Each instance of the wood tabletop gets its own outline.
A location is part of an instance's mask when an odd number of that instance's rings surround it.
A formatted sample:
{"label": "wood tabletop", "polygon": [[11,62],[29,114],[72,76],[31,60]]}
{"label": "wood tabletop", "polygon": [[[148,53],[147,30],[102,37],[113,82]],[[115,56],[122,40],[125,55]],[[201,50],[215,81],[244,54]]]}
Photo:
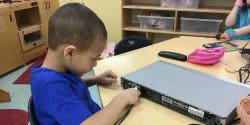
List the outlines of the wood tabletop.
{"label": "wood tabletop", "polygon": [[[236,72],[232,73],[227,71],[226,68],[233,68],[234,70],[238,70],[238,68],[246,64],[246,62],[240,55],[238,51],[230,52],[226,52],[223,58],[217,63],[213,65],[203,66],[205,65],[192,64],[187,62],[183,62],[160,57],[157,55],[159,51],[165,50],[166,51],[171,51],[187,55],[194,51],[195,49],[202,48],[202,44],[217,41],[213,38],[195,37],[188,37],[184,36],[176,38],[165,41],[146,47],[132,51],[116,56],[98,61],[97,67],[93,68],[96,75],[110,69],[115,72],[118,76],[118,83],[116,86],[108,87],[99,86],[102,101],[104,106],[108,104],[117,94],[122,89],[120,86],[120,77],[131,72],[143,67],[156,61],[161,60],[165,61],[196,70],[200,71],[217,76],[233,80],[238,80],[238,73]],[[141,98],[139,104],[134,107],[131,111],[127,118],[124,120],[123,125],[137,124],[139,123],[143,125],[186,125],[192,123],[201,123],[191,118],[160,105],[153,102],[144,98]],[[244,42],[234,41],[240,45],[244,45]]]}

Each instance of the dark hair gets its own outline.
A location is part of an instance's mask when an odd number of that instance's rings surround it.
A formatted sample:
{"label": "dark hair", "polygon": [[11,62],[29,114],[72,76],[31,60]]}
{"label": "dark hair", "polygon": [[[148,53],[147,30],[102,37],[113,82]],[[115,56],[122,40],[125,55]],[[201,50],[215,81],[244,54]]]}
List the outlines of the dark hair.
{"label": "dark hair", "polygon": [[247,1],[246,0],[242,0],[243,4],[242,8],[240,9],[245,10],[249,7],[248,6]]}
{"label": "dark hair", "polygon": [[49,21],[48,42],[49,46],[52,50],[56,50],[60,45],[66,44],[70,44],[76,46],[79,51],[83,51],[89,49],[93,42],[98,41],[105,41],[106,43],[107,37],[107,32],[104,24],[98,16],[92,11],[87,7],[81,4],[77,3],[71,3],[63,6],[56,10],[56,12],[50,17]]}

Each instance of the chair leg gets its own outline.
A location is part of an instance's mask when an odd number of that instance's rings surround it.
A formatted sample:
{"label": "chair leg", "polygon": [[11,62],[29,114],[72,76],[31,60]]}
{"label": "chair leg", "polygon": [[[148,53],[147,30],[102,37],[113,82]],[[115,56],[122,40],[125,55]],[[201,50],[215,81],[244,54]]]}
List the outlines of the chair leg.
{"label": "chair leg", "polygon": [[9,93],[10,92],[5,91],[1,89],[0,90],[0,102],[10,102],[11,100]]}

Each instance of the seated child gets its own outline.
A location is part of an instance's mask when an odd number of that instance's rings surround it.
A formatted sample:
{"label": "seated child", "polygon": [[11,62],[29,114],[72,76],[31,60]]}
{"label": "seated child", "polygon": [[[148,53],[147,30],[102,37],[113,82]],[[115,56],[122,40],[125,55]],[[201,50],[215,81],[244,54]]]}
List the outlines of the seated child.
{"label": "seated child", "polygon": [[250,5],[250,0],[236,0],[235,5],[232,10],[227,17],[225,23],[225,25],[232,28],[225,31],[221,36],[222,38],[236,40],[250,40],[250,10],[249,3]]}
{"label": "seated child", "polygon": [[77,125],[81,124],[102,125],[112,125],[117,121],[128,105],[134,105],[139,101],[140,92],[135,89],[129,89],[121,91],[107,106],[102,109],[92,100],[87,86],[94,83],[106,85],[111,85],[116,82],[117,76],[111,71],[107,71],[97,76],[90,78],[81,79],[82,75],[90,70],[97,65],[97,61],[105,47],[107,38],[107,32],[103,23],[94,12],[85,6],[77,3],[70,3],[72,4],[67,4],[59,8],[49,19],[49,40],[48,44],[49,48],[45,59],[43,65],[32,69],[31,76],[31,88],[34,104],[36,117],[41,125]]}

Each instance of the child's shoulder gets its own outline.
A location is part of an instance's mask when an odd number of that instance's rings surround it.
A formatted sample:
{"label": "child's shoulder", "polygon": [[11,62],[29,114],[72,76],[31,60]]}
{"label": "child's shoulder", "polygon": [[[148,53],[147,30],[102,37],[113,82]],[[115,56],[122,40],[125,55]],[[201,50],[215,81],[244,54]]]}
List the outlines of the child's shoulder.
{"label": "child's shoulder", "polygon": [[30,78],[31,84],[46,84],[50,83],[57,84],[55,83],[65,84],[69,84],[73,82],[79,82],[80,80],[79,78],[74,75],[73,75],[70,73],[64,72],[60,72],[50,69],[42,67],[34,67],[36,68],[32,68]]}
{"label": "child's shoulder", "polygon": [[66,79],[64,74],[53,70],[41,67],[34,67],[36,68],[32,68],[30,78],[31,85],[34,84],[44,84],[44,85],[48,83],[54,83],[54,84],[58,82],[63,83],[64,83],[68,80]]}
{"label": "child's shoulder", "polygon": [[31,78],[34,78],[32,77],[37,78],[41,78],[48,79],[50,77],[57,78],[58,76],[58,78],[62,77],[60,73],[56,71],[46,68],[42,67],[35,67],[31,69]]}
{"label": "child's shoulder", "polygon": [[71,84],[72,82],[67,73],[63,73],[57,72],[53,70],[41,67],[37,67],[39,68],[33,68],[31,72],[30,80],[31,88],[32,90],[37,91],[43,93],[43,91],[47,91],[56,90],[61,91],[59,90],[64,90],[71,87]]}

